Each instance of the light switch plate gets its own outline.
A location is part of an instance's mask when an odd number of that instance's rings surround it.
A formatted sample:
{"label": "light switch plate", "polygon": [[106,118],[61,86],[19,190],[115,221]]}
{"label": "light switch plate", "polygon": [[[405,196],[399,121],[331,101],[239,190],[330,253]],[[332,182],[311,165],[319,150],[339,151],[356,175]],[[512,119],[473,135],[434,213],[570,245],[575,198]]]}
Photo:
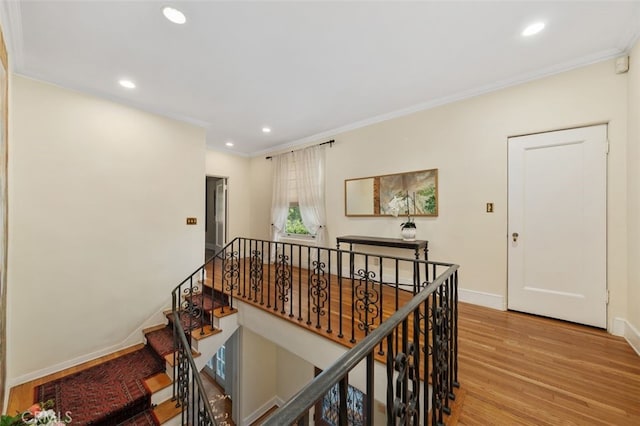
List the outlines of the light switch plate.
{"label": "light switch plate", "polygon": [[494,204],[492,202],[488,202],[487,204],[486,202],[486,212],[489,213],[493,213],[494,211]]}

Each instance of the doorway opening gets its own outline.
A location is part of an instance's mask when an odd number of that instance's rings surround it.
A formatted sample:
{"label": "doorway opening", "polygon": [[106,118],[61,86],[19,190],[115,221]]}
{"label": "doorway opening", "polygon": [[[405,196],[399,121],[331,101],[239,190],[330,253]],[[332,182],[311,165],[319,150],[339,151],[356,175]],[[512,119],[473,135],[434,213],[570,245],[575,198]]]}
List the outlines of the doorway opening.
{"label": "doorway opening", "polygon": [[205,258],[208,259],[224,247],[227,241],[227,178],[207,176],[206,181],[205,223]]}
{"label": "doorway opening", "polygon": [[201,374],[206,378],[205,386],[208,398],[216,417],[219,421],[223,420],[230,425],[238,424],[238,417],[237,406],[234,407],[233,400],[235,400],[237,395],[237,353],[238,332],[236,331],[217,351],[213,357],[209,360],[203,369]]}

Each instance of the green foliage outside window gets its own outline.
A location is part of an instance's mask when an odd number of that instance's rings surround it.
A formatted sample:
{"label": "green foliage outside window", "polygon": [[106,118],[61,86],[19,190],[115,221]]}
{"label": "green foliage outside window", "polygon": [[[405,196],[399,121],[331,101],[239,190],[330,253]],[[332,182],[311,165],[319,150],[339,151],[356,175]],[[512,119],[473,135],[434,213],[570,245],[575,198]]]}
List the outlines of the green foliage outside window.
{"label": "green foliage outside window", "polygon": [[299,206],[295,205],[289,207],[287,222],[285,232],[289,234],[309,235],[309,232],[305,226],[302,220],[300,212]]}

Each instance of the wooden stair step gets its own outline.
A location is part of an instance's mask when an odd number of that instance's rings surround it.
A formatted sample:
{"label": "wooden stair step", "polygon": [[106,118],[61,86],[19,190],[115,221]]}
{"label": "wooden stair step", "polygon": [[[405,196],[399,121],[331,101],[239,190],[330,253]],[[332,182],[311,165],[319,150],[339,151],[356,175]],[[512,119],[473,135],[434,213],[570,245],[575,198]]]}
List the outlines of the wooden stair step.
{"label": "wooden stair step", "polygon": [[160,404],[153,408],[152,412],[157,424],[161,424],[165,423],[176,416],[182,413],[184,407],[176,407],[176,402],[170,399]]}
{"label": "wooden stair step", "polygon": [[162,329],[166,327],[166,324],[161,324],[153,326],[143,329],[143,335],[145,335],[154,331],[157,331]]}
{"label": "wooden stair step", "polygon": [[222,318],[236,313],[239,311],[235,308],[231,308],[227,306],[223,308],[222,307],[214,309],[212,313],[216,318]]}
{"label": "wooden stair step", "polygon": [[157,392],[167,387],[172,385],[172,380],[166,373],[162,372],[152,376],[148,378],[144,381],[144,385],[148,392],[152,394]]}
{"label": "wooden stair step", "polygon": [[203,329],[199,328],[197,328],[191,331],[191,335],[193,339],[198,341],[210,336],[220,333],[222,330],[216,328],[209,325],[206,325]]}

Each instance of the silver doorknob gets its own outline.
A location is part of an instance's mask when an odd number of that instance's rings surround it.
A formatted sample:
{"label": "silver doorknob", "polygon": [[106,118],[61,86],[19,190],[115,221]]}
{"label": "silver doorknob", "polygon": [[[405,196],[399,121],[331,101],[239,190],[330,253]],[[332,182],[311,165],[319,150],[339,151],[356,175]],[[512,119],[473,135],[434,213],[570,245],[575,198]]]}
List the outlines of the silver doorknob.
{"label": "silver doorknob", "polygon": [[517,240],[519,236],[520,235],[516,232],[515,232],[512,234],[513,242],[517,242]]}

